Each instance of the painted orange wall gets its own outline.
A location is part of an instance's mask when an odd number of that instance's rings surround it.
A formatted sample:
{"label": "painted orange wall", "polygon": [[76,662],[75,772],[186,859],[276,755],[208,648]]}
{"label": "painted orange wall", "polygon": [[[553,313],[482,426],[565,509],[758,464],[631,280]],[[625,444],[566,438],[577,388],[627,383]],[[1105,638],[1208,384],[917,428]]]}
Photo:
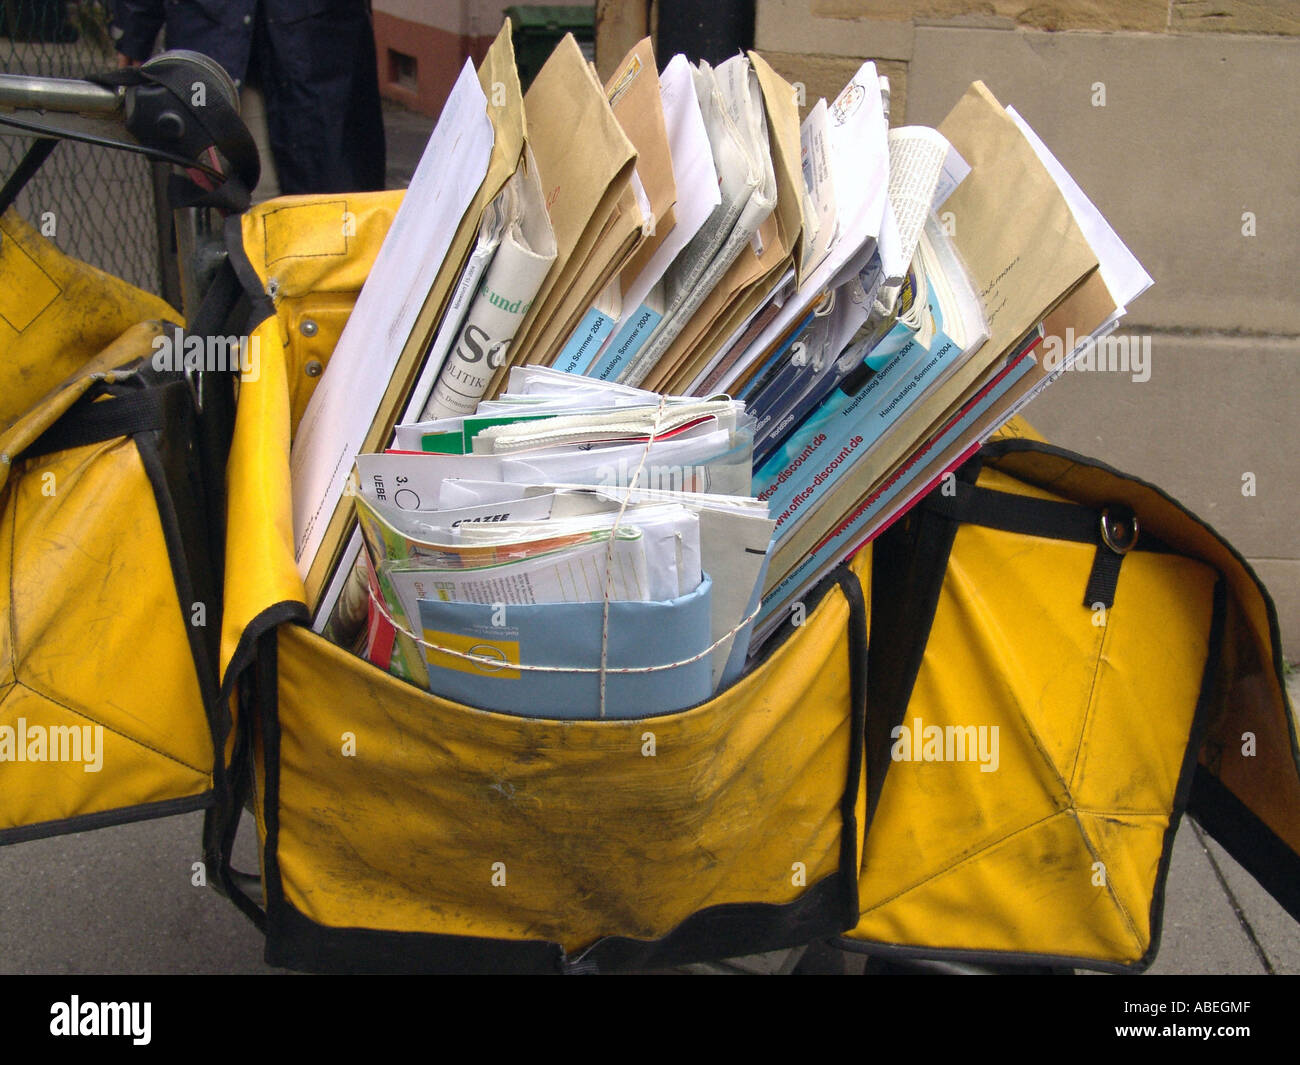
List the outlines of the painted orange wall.
{"label": "painted orange wall", "polygon": [[[470,57],[477,65],[493,40],[493,36],[467,36],[454,31],[405,19],[379,10],[374,10],[374,24],[381,94],[427,115],[435,116],[439,113],[466,59]],[[393,52],[412,57],[416,60],[417,89],[413,91],[397,83]]]}

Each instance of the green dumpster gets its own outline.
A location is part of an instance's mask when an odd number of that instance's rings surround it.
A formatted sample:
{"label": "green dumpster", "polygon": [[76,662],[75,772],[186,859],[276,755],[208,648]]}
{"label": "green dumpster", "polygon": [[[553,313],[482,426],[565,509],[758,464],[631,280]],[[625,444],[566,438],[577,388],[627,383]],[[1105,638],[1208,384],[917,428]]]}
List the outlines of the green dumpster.
{"label": "green dumpster", "polygon": [[595,6],[565,5],[531,6],[517,5],[506,9],[506,15],[511,21],[514,48],[522,86],[525,92],[555,47],[566,33],[572,33],[588,60],[594,61],[595,47]]}

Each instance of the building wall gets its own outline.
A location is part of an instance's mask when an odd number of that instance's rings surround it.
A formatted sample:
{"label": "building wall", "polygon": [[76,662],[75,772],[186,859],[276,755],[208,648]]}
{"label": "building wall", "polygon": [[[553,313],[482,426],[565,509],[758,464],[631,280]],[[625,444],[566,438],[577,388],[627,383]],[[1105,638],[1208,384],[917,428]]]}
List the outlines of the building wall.
{"label": "building wall", "polygon": [[[998,98],[1024,114],[1142,261],[1156,282],[1130,309],[1125,332],[1152,337],[1151,378],[1141,383],[1117,371],[1067,374],[1027,410],[1030,421],[1051,440],[1157,484],[1211,524],[1248,558],[1278,603],[1284,651],[1300,661],[1300,247],[1300,144],[1295,103],[1300,97],[1300,5],[1288,0],[873,0],[756,0],[756,46],[788,80],[804,83],[806,103],[835,95],[864,59],[873,59],[892,82],[892,123],[938,124],[971,81],[982,78]],[[605,0],[598,30],[598,64],[619,48],[618,26],[636,25],[649,9],[641,0]]]}
{"label": "building wall", "polygon": [[517,3],[502,3],[497,0],[372,0],[381,94],[427,115],[437,116],[467,58],[479,62],[501,27],[508,6],[538,6],[543,0],[521,0]]}

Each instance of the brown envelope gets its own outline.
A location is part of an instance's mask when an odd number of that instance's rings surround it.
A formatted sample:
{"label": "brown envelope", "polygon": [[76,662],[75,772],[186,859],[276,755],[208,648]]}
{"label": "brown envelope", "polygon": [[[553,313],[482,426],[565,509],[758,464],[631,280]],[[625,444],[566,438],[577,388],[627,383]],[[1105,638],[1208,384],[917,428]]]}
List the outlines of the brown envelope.
{"label": "brown envelope", "polygon": [[[637,157],[635,149],[614,116],[603,89],[587,65],[571,33],[560,42],[535,79],[524,100],[530,143],[536,158],[557,243],[557,257],[511,347],[511,365],[536,361],[531,352],[588,262],[624,196]],[[640,232],[640,211],[615,223],[616,229]],[[489,387],[487,397],[498,395],[509,369],[503,366]],[[611,237],[601,245],[603,254],[616,255],[620,248],[607,249],[625,242]]]}
{"label": "brown envelope", "polygon": [[806,204],[801,164],[800,128],[795,88],[777,73],[757,52],[750,51],[748,55],[758,77],[767,115],[770,145],[778,190],[777,204],[774,213],[778,223],[782,242],[788,251],[796,254],[797,280],[802,284],[800,242],[803,226],[803,214]]}
{"label": "brown envelope", "polygon": [[627,54],[604,87],[615,116],[637,151],[636,173],[641,181],[651,208],[649,234],[641,243],[621,273],[625,291],[628,283],[636,277],[673,226],[673,208],[677,198],[670,148],[665,123],[655,58],[651,38],[645,37]]}
{"label": "brown envelope", "polygon": [[624,186],[615,208],[589,250],[576,252],[570,262],[570,270],[551,293],[553,308],[549,320],[532,337],[529,350],[517,362],[551,364],[600,292],[624,267],[643,237],[643,217],[630,182]]}
{"label": "brown envelope", "polygon": [[676,192],[652,44],[646,37],[626,56],[604,88],[615,117],[637,152],[635,171],[644,188],[652,217],[645,219],[630,180],[614,213],[589,251],[575,251],[572,263],[584,262],[580,272],[569,275],[567,287],[551,295],[554,310],[547,325],[529,338],[529,349],[522,360],[550,366],[603,287],[615,276],[632,279],[662,236],[651,237],[671,229]]}

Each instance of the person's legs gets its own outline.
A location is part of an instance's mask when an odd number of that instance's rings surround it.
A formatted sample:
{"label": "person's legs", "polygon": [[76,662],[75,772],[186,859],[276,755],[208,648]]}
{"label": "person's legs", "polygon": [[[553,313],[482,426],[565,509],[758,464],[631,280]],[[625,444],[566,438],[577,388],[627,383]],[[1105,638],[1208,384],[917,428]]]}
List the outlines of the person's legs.
{"label": "person's legs", "polygon": [[257,204],[280,195],[278,173],[269,137],[265,101],[262,91],[258,86],[245,84],[240,92],[241,117],[251,133],[258,150],[261,164],[261,172],[257,187],[252,191],[251,203]]}
{"label": "person's legs", "polygon": [[385,147],[372,26],[364,3],[355,0],[309,16],[283,21],[262,20],[256,50],[260,50],[259,72],[266,97],[269,135],[275,150],[281,192],[288,193],[350,192],[383,189],[385,180]]}

